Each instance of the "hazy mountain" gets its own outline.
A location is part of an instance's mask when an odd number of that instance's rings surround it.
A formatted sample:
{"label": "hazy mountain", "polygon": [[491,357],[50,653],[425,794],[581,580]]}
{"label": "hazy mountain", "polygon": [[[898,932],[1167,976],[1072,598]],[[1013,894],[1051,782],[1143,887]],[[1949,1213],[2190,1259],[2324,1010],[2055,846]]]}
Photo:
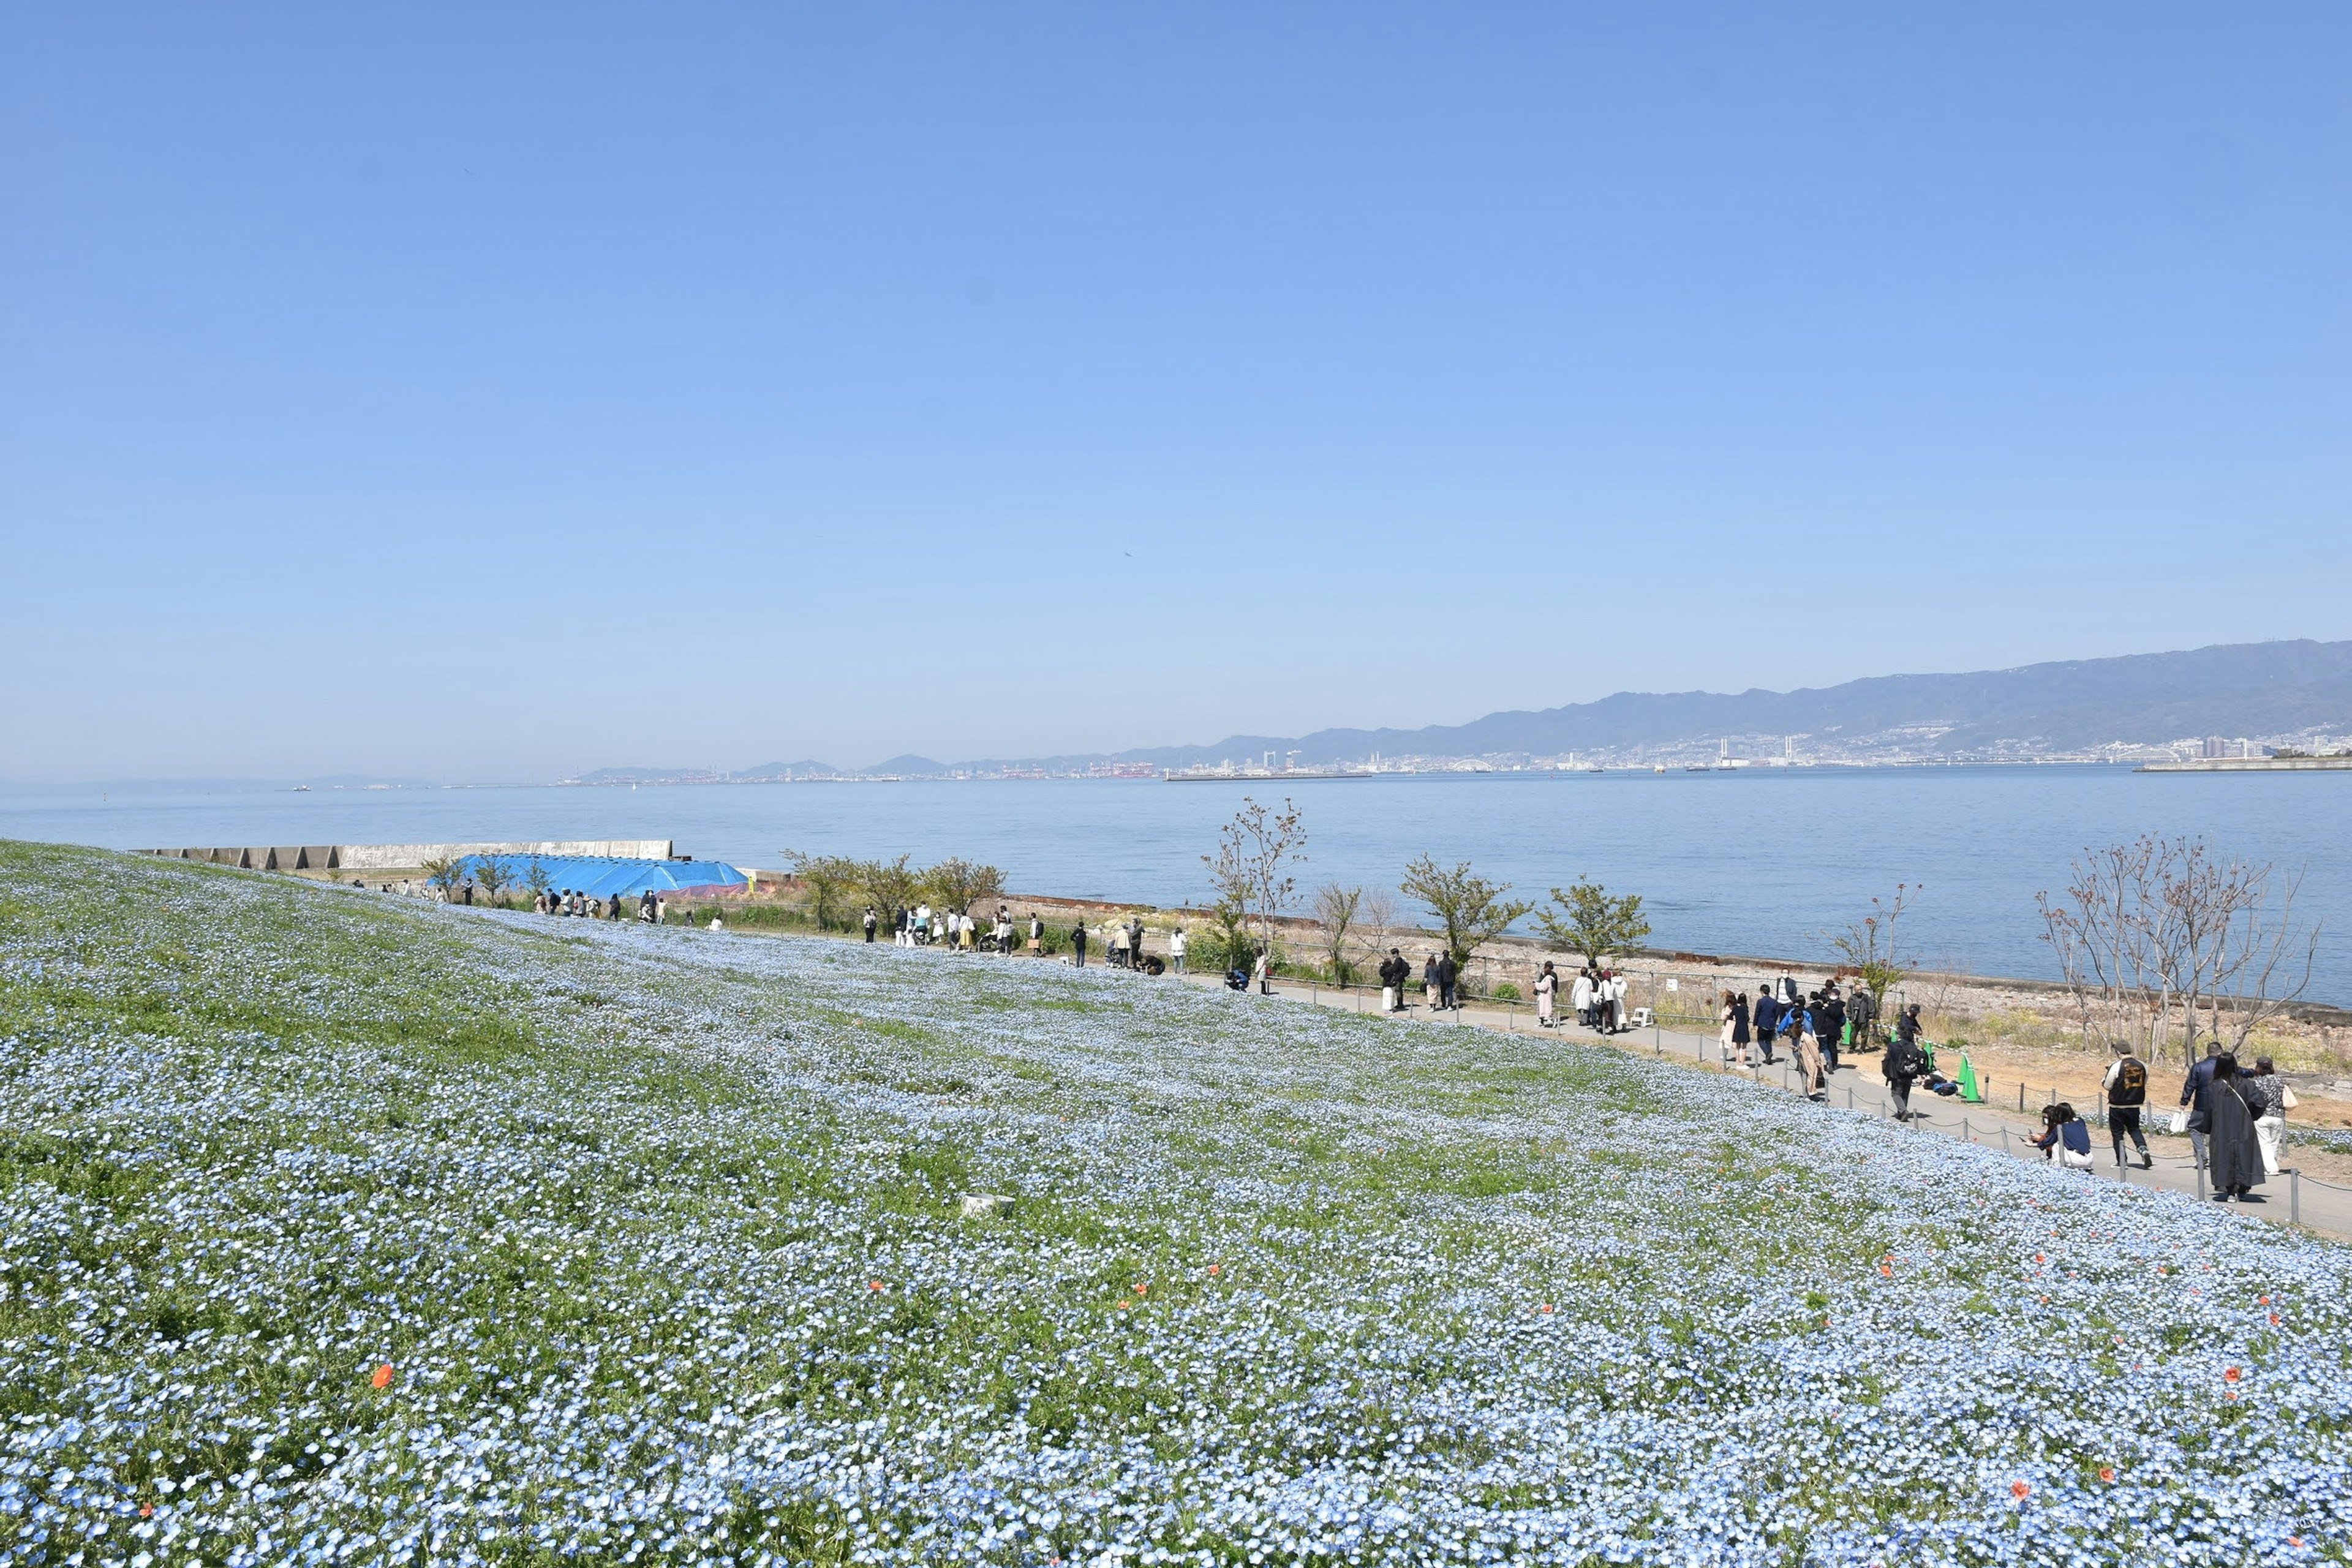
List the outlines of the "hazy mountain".
{"label": "hazy mountain", "polygon": [[1800,736],[1852,745],[1906,731],[1900,743],[1921,755],[1979,752],[2008,745],[2053,752],[2085,750],[2110,743],[2153,744],[2199,735],[2260,736],[2352,730],[2352,642],[2322,643],[2305,639],[2033,665],[1999,671],[1887,676],[1795,691],[1619,693],[1597,701],[1536,711],[1501,711],[1462,724],[1414,729],[1330,729],[1298,737],[1237,735],[1210,745],[1172,746],[1122,752],[1117,759],[1177,765],[1253,760],[1265,752],[1297,752],[1299,765],[1363,760],[1371,754],[1466,757],[1514,753],[1545,756],[1629,747],[1711,742],[1717,738]]}

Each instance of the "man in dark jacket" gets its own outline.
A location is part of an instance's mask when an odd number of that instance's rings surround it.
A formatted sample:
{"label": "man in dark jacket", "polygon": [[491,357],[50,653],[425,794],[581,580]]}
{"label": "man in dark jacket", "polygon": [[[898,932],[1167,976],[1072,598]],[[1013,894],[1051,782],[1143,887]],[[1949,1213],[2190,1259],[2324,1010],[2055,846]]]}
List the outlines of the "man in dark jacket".
{"label": "man in dark jacket", "polygon": [[1071,934],[1074,966],[1080,967],[1085,966],[1087,932],[1087,925],[1081,921],[1074,926]]}
{"label": "man in dark jacket", "polygon": [[1751,1011],[1751,1026],[1761,1050],[1764,1065],[1774,1065],[1773,1045],[1782,1007],[1768,984],[1760,988]]}
{"label": "man in dark jacket", "polygon": [[1867,1051],[1874,1044],[1869,1033],[1877,1017],[1877,1004],[1875,996],[1866,986],[1858,983],[1855,991],[1846,1004],[1846,1021],[1851,1026],[1853,1048],[1859,1052]]}
{"label": "man in dark jacket", "polygon": [[1926,1058],[1916,1043],[1916,1037],[1899,1041],[1888,1048],[1884,1064],[1884,1071],[1895,1109],[1895,1120],[1906,1121],[1913,1117],[1908,1102],[1914,1083],[1926,1068]]}
{"label": "man in dark jacket", "polygon": [[1846,1005],[1832,984],[1825,991],[1817,1016],[1818,1037],[1829,1073],[1838,1070],[1843,1034],[1847,1019]]}
{"label": "man in dark jacket", "polygon": [[2179,1104],[2189,1110],[2188,1126],[2195,1163],[2201,1168],[2208,1163],[2208,1134],[2210,1121],[2203,1091],[2211,1081],[2221,1052],[2220,1040],[2209,1041],[2205,1058],[2196,1062],[2185,1078]]}
{"label": "man in dark jacket", "polygon": [[1457,985],[1459,971],[1450,952],[1439,956],[1436,967],[1436,976],[1442,996],[1442,1005],[1449,1010],[1459,1010]]}

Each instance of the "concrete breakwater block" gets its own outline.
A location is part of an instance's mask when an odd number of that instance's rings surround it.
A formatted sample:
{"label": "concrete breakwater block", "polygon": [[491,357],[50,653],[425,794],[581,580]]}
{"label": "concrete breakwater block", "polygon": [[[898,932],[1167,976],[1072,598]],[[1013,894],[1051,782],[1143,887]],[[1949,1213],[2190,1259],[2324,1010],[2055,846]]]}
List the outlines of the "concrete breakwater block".
{"label": "concrete breakwater block", "polygon": [[1013,1196],[1004,1194],[973,1194],[963,1195],[961,1201],[961,1211],[963,1217],[982,1217],[1010,1211],[1016,1202]]}

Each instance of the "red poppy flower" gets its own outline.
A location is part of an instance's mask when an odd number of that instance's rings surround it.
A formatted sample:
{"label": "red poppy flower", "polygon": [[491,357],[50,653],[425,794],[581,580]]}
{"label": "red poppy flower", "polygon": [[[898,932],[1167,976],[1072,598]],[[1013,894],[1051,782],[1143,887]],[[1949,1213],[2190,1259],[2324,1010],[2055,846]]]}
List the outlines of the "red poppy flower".
{"label": "red poppy flower", "polygon": [[385,1363],[376,1368],[371,1379],[372,1387],[380,1391],[389,1386],[394,1375],[393,1367]]}

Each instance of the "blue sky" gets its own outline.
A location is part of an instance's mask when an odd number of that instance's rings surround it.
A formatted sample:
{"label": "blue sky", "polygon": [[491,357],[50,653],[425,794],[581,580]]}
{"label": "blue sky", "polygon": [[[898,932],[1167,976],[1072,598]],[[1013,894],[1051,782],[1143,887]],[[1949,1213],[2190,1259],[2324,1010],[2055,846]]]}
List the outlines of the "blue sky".
{"label": "blue sky", "polygon": [[1005,6],[10,8],[0,26],[0,531],[14,609],[0,666],[0,779],[383,772],[458,779],[543,777],[603,764],[1033,754],[1356,724],[1420,724],[1638,689],[1769,688],[2286,636],[2351,637],[2352,10],[2342,6]]}

